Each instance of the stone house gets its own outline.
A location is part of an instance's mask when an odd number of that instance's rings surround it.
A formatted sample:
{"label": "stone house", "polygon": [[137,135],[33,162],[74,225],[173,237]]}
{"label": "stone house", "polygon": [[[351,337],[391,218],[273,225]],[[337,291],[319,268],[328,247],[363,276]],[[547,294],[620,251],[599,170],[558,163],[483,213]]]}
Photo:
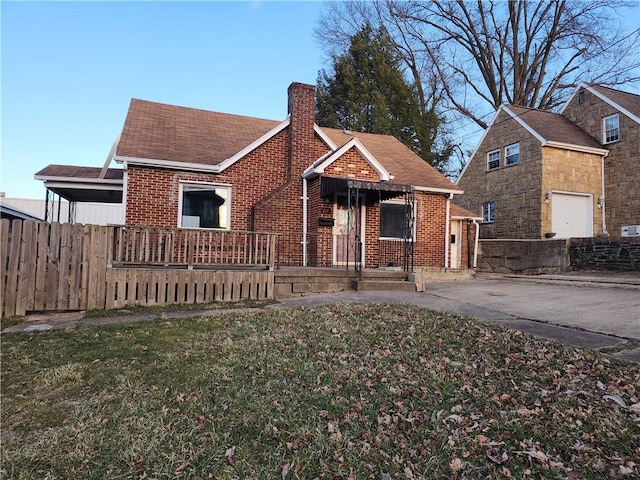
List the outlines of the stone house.
{"label": "stone house", "polygon": [[[463,207],[483,214],[479,237],[489,239],[522,239],[588,237],[600,235],[622,236],[622,225],[640,224],[638,173],[638,120],[640,96],[624,92],[581,84],[559,114],[511,105],[502,105],[498,110],[457,182],[464,191],[459,202]],[[621,184],[627,190],[622,193]]]}
{"label": "stone house", "polygon": [[609,151],[604,164],[604,196],[602,204],[605,214],[606,231],[613,237],[640,235],[640,95],[594,85],[580,84],[572,96],[565,104],[560,112],[565,117],[603,145]]}
{"label": "stone house", "polygon": [[[50,165],[35,175],[49,188],[68,196],[80,179],[86,185],[104,185],[103,177],[115,178],[121,170],[121,183],[111,188],[123,198],[126,225],[270,232],[279,233],[278,260],[281,265],[310,266],[402,267],[406,270],[459,267],[468,267],[469,251],[475,254],[476,228],[474,213],[452,207],[452,199],[463,192],[394,137],[322,128],[315,124],[315,88],[310,85],[292,83],[288,90],[288,117],[281,122],[132,99],[121,134],[110,156],[122,169],[103,168],[102,173],[83,173],[64,166]],[[456,228],[456,238],[452,237],[451,228]]]}

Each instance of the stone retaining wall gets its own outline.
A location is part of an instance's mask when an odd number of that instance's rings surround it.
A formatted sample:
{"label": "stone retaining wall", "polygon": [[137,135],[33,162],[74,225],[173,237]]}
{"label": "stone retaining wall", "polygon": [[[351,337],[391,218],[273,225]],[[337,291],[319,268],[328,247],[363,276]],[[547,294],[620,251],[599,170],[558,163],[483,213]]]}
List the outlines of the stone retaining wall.
{"label": "stone retaining wall", "polygon": [[559,273],[570,269],[568,250],[568,240],[541,240],[479,240],[478,270],[482,271],[502,273],[527,273],[531,274],[546,273]]}
{"label": "stone retaining wall", "polygon": [[483,272],[536,274],[543,273],[559,273],[571,270],[595,270],[640,271],[640,238],[609,239],[600,237],[584,238],[547,240],[479,240],[478,270]]}
{"label": "stone retaining wall", "polygon": [[575,269],[598,269],[607,270],[640,271],[640,238],[630,238],[610,239],[597,237],[598,238],[572,239],[570,247],[570,254],[571,266]]}

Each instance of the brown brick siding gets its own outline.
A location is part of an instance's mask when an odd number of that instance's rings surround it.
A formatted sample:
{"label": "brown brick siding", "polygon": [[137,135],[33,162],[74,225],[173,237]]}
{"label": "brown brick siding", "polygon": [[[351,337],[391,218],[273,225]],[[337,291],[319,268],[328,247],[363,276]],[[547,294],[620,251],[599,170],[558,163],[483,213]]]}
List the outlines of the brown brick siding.
{"label": "brown brick siding", "polygon": [[[293,84],[290,90],[291,125],[245,156],[220,174],[195,172],[127,165],[126,225],[178,227],[179,182],[199,182],[231,185],[231,229],[279,232],[285,234],[302,234],[303,191],[301,173],[317,159],[328,152],[328,147],[313,133],[313,89],[305,85]],[[416,220],[417,238],[414,261],[415,266],[444,267],[445,195],[418,192],[416,196]],[[332,226],[318,226],[318,218],[333,218],[334,198],[322,199],[320,195],[320,177],[308,182],[308,229],[310,245],[308,252],[309,265],[330,265],[332,261]],[[356,150],[352,149],[326,169],[326,175],[377,181],[380,177]],[[365,238],[366,242],[365,267],[378,268],[380,215],[379,203],[374,202],[366,207]]]}
{"label": "brown brick siding", "polygon": [[325,175],[344,178],[349,178],[378,181],[380,180],[379,174],[368,164],[355,148],[352,148],[325,169]]}

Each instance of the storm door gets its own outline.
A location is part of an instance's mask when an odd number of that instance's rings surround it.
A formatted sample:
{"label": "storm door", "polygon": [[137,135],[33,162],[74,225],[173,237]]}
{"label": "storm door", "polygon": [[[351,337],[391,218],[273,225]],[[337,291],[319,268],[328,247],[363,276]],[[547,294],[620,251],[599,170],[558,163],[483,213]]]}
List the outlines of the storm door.
{"label": "storm door", "polygon": [[333,264],[341,266],[354,266],[356,270],[361,267],[364,251],[364,241],[363,237],[364,227],[364,208],[362,204],[362,196],[356,195],[336,194],[336,201],[334,206],[333,249]]}

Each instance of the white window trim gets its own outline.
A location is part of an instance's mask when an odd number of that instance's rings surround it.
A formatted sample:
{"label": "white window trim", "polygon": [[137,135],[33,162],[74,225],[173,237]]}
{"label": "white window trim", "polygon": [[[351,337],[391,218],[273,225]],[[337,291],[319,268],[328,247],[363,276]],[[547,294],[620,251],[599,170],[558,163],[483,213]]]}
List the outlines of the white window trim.
{"label": "white window trim", "polygon": [[[505,166],[507,167],[519,164],[520,162],[520,153],[519,142],[506,146],[505,149]],[[508,149],[513,147],[517,147],[517,161],[512,163],[508,163],[508,159],[509,157],[508,153]],[[512,157],[515,155],[511,155]]]}
{"label": "white window trim", "polygon": [[[487,171],[491,171],[499,169],[501,160],[501,151],[500,149],[496,149],[488,152],[487,151],[486,164]],[[490,164],[490,155],[495,153],[499,154],[498,155],[498,162],[496,167],[494,168],[490,168],[489,164]]]}
{"label": "white window trim", "polygon": [[[415,204],[411,206],[413,212],[411,212],[413,220],[412,224],[411,241],[414,242],[416,241],[416,220],[415,211],[416,207]],[[406,205],[406,203],[402,200],[395,199],[391,199],[380,202],[380,204],[389,204]],[[399,237],[387,237],[379,236],[379,240],[398,241],[403,241],[406,239]],[[381,215],[381,208],[380,210],[380,217]]]}
{"label": "white window trim", "polygon": [[[495,203],[496,202],[484,202],[482,206],[482,223],[484,224],[488,224],[495,223],[496,210]],[[493,219],[485,220],[485,206],[490,206],[488,205],[493,205]]]}
{"label": "white window trim", "polygon": [[[231,216],[232,194],[232,184],[214,183],[198,181],[180,180],[179,185],[177,227],[183,229],[200,229],[204,230],[227,231],[231,231]],[[228,196],[227,200],[229,204],[229,208],[227,210],[227,228],[214,228],[192,227],[182,227],[182,214],[183,194],[185,185],[200,185],[215,188],[219,187],[228,189]]]}
{"label": "white window trim", "polygon": [[[619,114],[615,114],[604,117],[602,121],[603,131],[603,144],[606,144],[618,142],[620,139],[620,121]],[[617,118],[617,139],[607,141],[607,136],[606,121],[613,118]]]}

